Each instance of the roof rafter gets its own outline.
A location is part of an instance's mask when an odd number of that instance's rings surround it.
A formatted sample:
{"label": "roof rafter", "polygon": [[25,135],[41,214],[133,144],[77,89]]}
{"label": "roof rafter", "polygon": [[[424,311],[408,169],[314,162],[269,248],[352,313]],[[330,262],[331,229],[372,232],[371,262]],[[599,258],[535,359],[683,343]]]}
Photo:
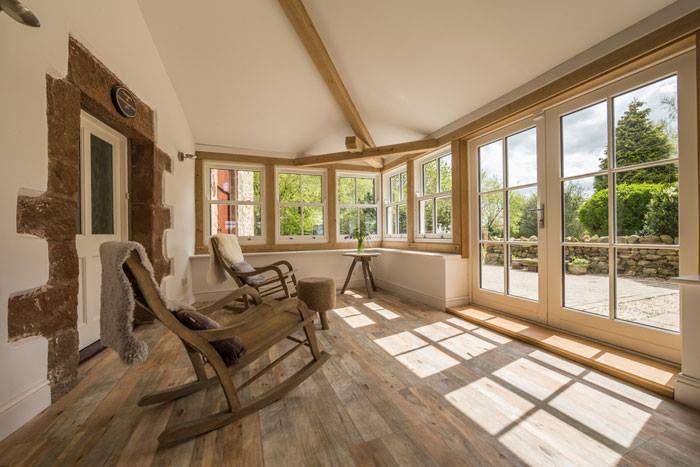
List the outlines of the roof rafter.
{"label": "roof rafter", "polygon": [[438,141],[435,139],[425,139],[402,143],[377,147],[364,150],[360,152],[352,152],[348,151],[318,155],[308,156],[301,157],[293,160],[294,165],[311,166],[353,160],[371,160],[387,156],[393,156],[426,152],[438,147]]}

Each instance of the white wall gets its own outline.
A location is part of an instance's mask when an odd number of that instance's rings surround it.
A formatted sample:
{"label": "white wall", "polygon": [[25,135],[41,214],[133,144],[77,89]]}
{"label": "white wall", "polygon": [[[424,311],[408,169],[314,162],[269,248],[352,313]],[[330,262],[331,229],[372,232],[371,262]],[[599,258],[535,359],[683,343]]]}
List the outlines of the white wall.
{"label": "white wall", "polygon": [[[194,144],[188,123],[135,0],[73,0],[67,1],[23,0],[24,4],[36,13],[43,25],[38,29],[24,27],[0,13],[0,143],[0,173],[5,174],[0,191],[0,332],[0,440],[51,403],[47,379],[47,341],[39,337],[8,344],[7,305],[10,294],[42,285],[48,278],[47,243],[43,240],[16,234],[16,202],[19,191],[46,191],[47,176],[46,74],[61,78],[67,74],[68,34],[80,41],[157,113],[157,144],[172,156],[179,151],[193,152]],[[173,207],[174,230],[167,234],[167,255],[174,259],[176,276],[164,280],[169,297],[185,297],[189,294],[182,286],[182,277],[194,244],[193,162],[180,163],[173,160],[173,176],[165,176],[165,201]]]}

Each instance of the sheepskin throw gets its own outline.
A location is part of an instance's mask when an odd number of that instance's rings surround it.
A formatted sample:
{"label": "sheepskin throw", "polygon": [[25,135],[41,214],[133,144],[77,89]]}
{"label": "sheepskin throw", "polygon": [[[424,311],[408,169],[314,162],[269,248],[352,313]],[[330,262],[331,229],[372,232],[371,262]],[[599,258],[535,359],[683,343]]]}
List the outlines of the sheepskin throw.
{"label": "sheepskin throw", "polygon": [[[237,238],[235,235],[218,233],[211,238],[216,239],[219,253],[224,261],[230,266],[244,262],[244,257]],[[208,284],[219,284],[225,282],[228,278],[223,265],[213,250],[213,242],[210,240],[208,247],[210,259],[207,280]]]}

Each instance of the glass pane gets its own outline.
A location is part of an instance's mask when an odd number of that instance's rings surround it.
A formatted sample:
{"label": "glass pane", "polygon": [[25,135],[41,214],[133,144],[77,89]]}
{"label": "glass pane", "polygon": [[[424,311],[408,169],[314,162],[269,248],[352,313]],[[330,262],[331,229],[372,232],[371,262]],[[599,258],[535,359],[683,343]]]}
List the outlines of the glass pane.
{"label": "glass pane", "polygon": [[479,191],[489,191],[499,189],[503,187],[503,144],[501,140],[479,147]]}
{"label": "glass pane", "polygon": [[280,235],[287,236],[292,236],[301,235],[302,231],[301,226],[301,208],[297,207],[282,207],[280,210]]}
{"label": "glass pane", "polygon": [[261,172],[257,171],[239,170],[237,172],[237,201],[252,201],[256,202],[260,200],[261,190]]}
{"label": "glass pane", "polygon": [[436,193],[438,186],[438,177],[437,173],[438,167],[438,160],[434,160],[422,165],[424,166],[422,167],[423,173],[423,194],[427,195]]}
{"label": "glass pane", "polygon": [[616,205],[617,239],[619,243],[672,244],[678,244],[678,170],[674,163],[666,165],[617,173],[615,177],[616,181]]}
{"label": "glass pane", "polygon": [[390,177],[390,202],[398,202],[401,198],[401,181],[399,174]]}
{"label": "glass pane", "polygon": [[309,175],[303,174],[301,177],[301,190],[302,196],[301,198],[303,202],[312,203],[318,203],[322,202],[322,175]]}
{"label": "glass pane", "polygon": [[609,316],[609,311],[608,248],[570,246],[564,246],[564,306],[573,309],[604,316]]}
{"label": "glass pane", "polygon": [[353,204],[355,199],[355,179],[351,177],[339,177],[337,189],[338,193],[338,202],[341,204]]}
{"label": "glass pane", "polygon": [[377,235],[377,208],[361,208],[360,213],[360,220],[361,224],[370,235]]}
{"label": "glass pane", "polygon": [[678,249],[652,249],[631,248],[618,250],[616,266],[617,270],[616,287],[617,294],[616,315],[618,319],[624,320],[673,331],[679,331],[680,298],[678,285],[672,283],[667,279],[678,275],[679,253]]}
{"label": "glass pane", "polygon": [[407,178],[406,172],[402,172],[400,175],[401,187],[401,200],[406,200],[407,196],[407,190],[408,186],[407,185],[407,181],[406,176]]}
{"label": "glass pane", "polygon": [[301,176],[298,174],[281,173],[278,177],[279,200],[283,202],[297,202],[301,200]]}
{"label": "glass pane", "polygon": [[525,298],[533,300],[538,300],[538,250],[536,245],[510,245],[510,251],[508,293],[511,295]]}
{"label": "glass pane", "polygon": [[617,167],[678,157],[677,85],[677,76],[672,76],[619,96],[613,99],[615,122],[615,157]]}
{"label": "glass pane", "polygon": [[440,180],[440,192],[447,192],[451,191],[452,187],[452,166],[451,155],[441,157],[439,160]]}
{"label": "glass pane", "polygon": [[303,235],[321,236],[324,235],[324,209],[321,207],[305,207],[303,210]]}
{"label": "glass pane", "polygon": [[211,234],[219,233],[236,234],[235,205],[218,204],[216,205],[211,205],[210,210],[210,222]]}
{"label": "glass pane", "polygon": [[538,204],[537,187],[519,189],[508,191],[509,238],[516,241],[520,240],[525,241],[537,241],[538,229],[538,212],[536,211]]}
{"label": "glass pane", "polygon": [[484,194],[480,196],[480,238],[484,240],[495,240],[503,239],[504,231],[504,217],[503,192],[496,192]]}
{"label": "glass pane", "polygon": [[243,237],[253,237],[262,235],[262,216],[261,207],[258,205],[239,205],[237,208],[238,217],[237,218],[237,235]]}
{"label": "glass pane", "polygon": [[357,190],[357,204],[375,204],[375,182],[374,178],[356,178]]}
{"label": "glass pane", "polygon": [[434,204],[433,199],[420,201],[420,207],[419,211],[420,219],[420,233],[424,234],[433,233],[435,232],[435,228],[433,223],[434,219]]}
{"label": "glass pane", "polygon": [[397,216],[397,210],[396,206],[386,206],[385,216],[386,234],[389,235],[395,235],[398,233]]}
{"label": "glass pane", "polygon": [[403,235],[407,235],[407,208],[404,204],[398,207],[398,233]]}
{"label": "glass pane", "polygon": [[567,181],[563,182],[564,230],[564,241],[587,241],[603,243],[608,243],[608,201],[607,176],[596,176]]}
{"label": "glass pane", "polygon": [[339,231],[340,235],[348,237],[352,236],[354,232],[357,227],[357,208],[340,208],[339,213]]}
{"label": "glass pane", "polygon": [[566,177],[595,172],[607,168],[607,102],[597,104],[561,117],[562,157],[563,175]]}
{"label": "glass pane", "polygon": [[235,172],[234,170],[224,169],[210,169],[210,200],[227,201],[232,200],[232,189],[234,180]]}
{"label": "glass pane", "polygon": [[504,292],[504,256],[503,254],[504,244],[482,244],[481,247],[480,263],[481,267],[481,288],[502,293]]}
{"label": "glass pane", "polygon": [[452,210],[452,201],[451,197],[436,198],[436,224],[436,232],[442,234],[451,234]]}
{"label": "glass pane", "polygon": [[92,234],[114,234],[114,185],[113,162],[113,149],[111,144],[91,134],[91,218]]}
{"label": "glass pane", "polygon": [[537,149],[536,128],[529,129],[506,138],[508,176],[508,186],[516,186],[537,183]]}

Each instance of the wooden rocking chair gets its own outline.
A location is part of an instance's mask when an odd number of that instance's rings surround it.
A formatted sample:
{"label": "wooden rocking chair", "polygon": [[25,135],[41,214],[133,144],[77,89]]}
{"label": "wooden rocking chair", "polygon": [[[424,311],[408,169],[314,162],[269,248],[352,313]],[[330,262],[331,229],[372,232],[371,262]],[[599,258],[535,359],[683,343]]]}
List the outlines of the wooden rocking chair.
{"label": "wooden rocking chair", "polygon": [[[315,314],[301,301],[294,299],[262,303],[260,296],[255,289],[245,286],[228,295],[227,300],[249,294],[257,305],[238,315],[231,315],[231,322],[215,329],[191,330],[179,321],[165,306],[148,271],[144,267],[136,251],[126,261],[125,270],[131,281],[137,303],[148,311],[181,340],[191,361],[196,377],[195,381],[156,392],[142,398],[138,404],[142,406],[172,401],[219,384],[224,392],[228,406],[226,410],[167,429],[159,437],[159,443],[164,446],[174,445],[222,427],[253,413],[278,400],[305,380],[329,358],[328,354],[320,350],[313,325]],[[312,360],[279,385],[245,405],[241,405],[237,393],[287,358],[297,349],[305,346],[310,349]],[[259,357],[265,354],[274,345],[286,339],[293,341],[296,345],[237,387],[233,384],[233,376]],[[238,361],[228,366],[212,344],[216,342],[236,338],[246,349]],[[201,313],[211,312],[223,305],[220,301],[212,305],[196,310]],[[292,336],[296,331],[304,330],[306,339],[300,339]],[[214,376],[207,376],[206,362],[213,368]]]}
{"label": "wooden rocking chair", "polygon": [[236,283],[239,287],[248,286],[252,287],[257,290],[261,297],[269,296],[274,294],[283,293],[283,298],[295,297],[297,281],[292,265],[287,261],[278,261],[268,265],[256,268],[250,266],[249,270],[239,270],[225,260],[221,252],[217,238],[214,235],[210,240],[214,254],[227,273]]}

